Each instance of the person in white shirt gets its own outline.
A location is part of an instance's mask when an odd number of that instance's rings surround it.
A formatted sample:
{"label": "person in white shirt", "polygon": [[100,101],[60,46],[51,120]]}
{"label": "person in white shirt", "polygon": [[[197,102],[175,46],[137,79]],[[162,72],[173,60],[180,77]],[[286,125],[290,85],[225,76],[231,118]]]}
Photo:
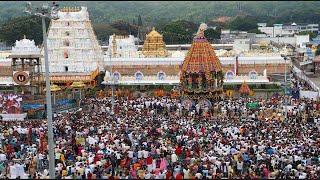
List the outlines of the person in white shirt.
{"label": "person in white shirt", "polygon": [[149,152],[145,150],[143,150],[143,157],[144,159],[148,158],[149,154]]}
{"label": "person in white shirt", "polygon": [[173,163],[177,162],[178,158],[178,157],[174,152],[171,156],[171,162]]}
{"label": "person in white shirt", "polygon": [[139,150],[138,153],[138,159],[141,159],[143,155],[141,150]]}

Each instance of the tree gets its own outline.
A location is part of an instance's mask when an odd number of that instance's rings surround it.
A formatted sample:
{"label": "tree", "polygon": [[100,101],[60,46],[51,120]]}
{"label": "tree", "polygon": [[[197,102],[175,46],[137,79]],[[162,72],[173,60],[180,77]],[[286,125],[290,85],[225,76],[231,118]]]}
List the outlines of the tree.
{"label": "tree", "polygon": [[266,34],[262,32],[258,29],[251,29],[253,30],[249,30],[248,33],[252,33],[261,34]]}
{"label": "tree", "polygon": [[[43,38],[42,27],[41,18],[40,18],[36,16],[24,16],[22,17],[14,18],[3,23],[1,27],[0,28],[0,41],[2,41],[6,42],[8,46],[13,46],[16,40],[22,39],[24,35],[29,39],[31,39],[35,41],[36,45],[38,45],[42,44]],[[49,25],[49,21],[50,20],[46,19],[46,26],[48,30]]]}
{"label": "tree", "polygon": [[257,22],[253,17],[245,16],[238,16],[228,24],[229,28],[232,30],[237,30],[246,31],[253,30],[258,28]]}
{"label": "tree", "polygon": [[210,28],[206,30],[205,33],[205,37],[210,41],[214,40],[215,39],[220,39],[221,31],[221,29],[215,29],[215,30],[212,28]]}
{"label": "tree", "polygon": [[302,32],[301,32],[297,35],[309,35],[309,38],[310,40],[318,36],[317,35],[317,34],[313,32],[309,31],[304,31]]}
{"label": "tree", "polygon": [[164,41],[169,44],[191,43],[195,33],[197,32],[198,26],[198,25],[192,22],[183,20],[179,20],[177,21],[171,22],[166,24],[161,30],[160,28],[160,32],[162,32],[164,37]]}
{"label": "tree", "polygon": [[143,26],[141,15],[139,13],[138,20],[138,25],[139,27]]}
{"label": "tree", "polygon": [[133,17],[132,22],[132,24],[135,25],[137,25],[135,19]]}
{"label": "tree", "polygon": [[98,39],[104,42],[109,40],[109,36],[113,34],[118,34],[118,30],[117,29],[112,27],[111,25],[105,24],[94,24],[93,27],[95,31],[97,38]]}
{"label": "tree", "polygon": [[118,33],[122,35],[129,35],[130,33],[135,36],[137,36],[138,32],[138,27],[130,24],[129,23],[122,20],[118,20],[120,21],[116,21],[111,24],[111,28],[112,27],[118,30]]}

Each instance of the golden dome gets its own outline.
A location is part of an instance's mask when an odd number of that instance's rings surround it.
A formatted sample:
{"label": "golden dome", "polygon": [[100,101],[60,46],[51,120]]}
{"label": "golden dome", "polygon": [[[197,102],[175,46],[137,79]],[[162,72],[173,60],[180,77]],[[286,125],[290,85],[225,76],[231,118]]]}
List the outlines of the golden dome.
{"label": "golden dome", "polygon": [[153,27],[152,31],[147,35],[146,34],[146,39],[142,48],[142,54],[146,57],[165,57],[169,54],[168,53],[166,49],[165,44],[163,40],[163,36],[156,31],[154,27]]}
{"label": "golden dome", "polygon": [[150,37],[148,36],[153,37],[162,37],[162,35],[154,29],[156,28],[154,27],[153,27],[151,32],[146,36]]}

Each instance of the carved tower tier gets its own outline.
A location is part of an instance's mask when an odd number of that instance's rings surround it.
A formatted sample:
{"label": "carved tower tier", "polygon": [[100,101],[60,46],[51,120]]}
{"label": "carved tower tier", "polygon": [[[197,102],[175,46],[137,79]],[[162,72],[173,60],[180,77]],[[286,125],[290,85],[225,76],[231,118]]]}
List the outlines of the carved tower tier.
{"label": "carved tower tier", "polygon": [[208,99],[212,100],[221,97],[223,94],[223,80],[224,76],[221,65],[220,61],[216,55],[213,48],[205,37],[204,32],[207,28],[206,24],[201,24],[198,31],[196,36],[194,39],[190,49],[187,54],[184,60],[180,76],[180,81],[182,96],[193,100]]}

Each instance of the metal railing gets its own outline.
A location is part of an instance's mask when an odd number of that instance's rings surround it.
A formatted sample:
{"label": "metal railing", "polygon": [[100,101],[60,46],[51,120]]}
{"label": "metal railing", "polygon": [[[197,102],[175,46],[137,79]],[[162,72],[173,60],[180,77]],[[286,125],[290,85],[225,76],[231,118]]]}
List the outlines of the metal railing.
{"label": "metal railing", "polygon": [[303,80],[309,84],[311,88],[319,93],[320,92],[320,88],[309,78],[305,75],[303,71],[302,71],[298,68],[295,66],[294,65],[293,70],[298,78]]}

